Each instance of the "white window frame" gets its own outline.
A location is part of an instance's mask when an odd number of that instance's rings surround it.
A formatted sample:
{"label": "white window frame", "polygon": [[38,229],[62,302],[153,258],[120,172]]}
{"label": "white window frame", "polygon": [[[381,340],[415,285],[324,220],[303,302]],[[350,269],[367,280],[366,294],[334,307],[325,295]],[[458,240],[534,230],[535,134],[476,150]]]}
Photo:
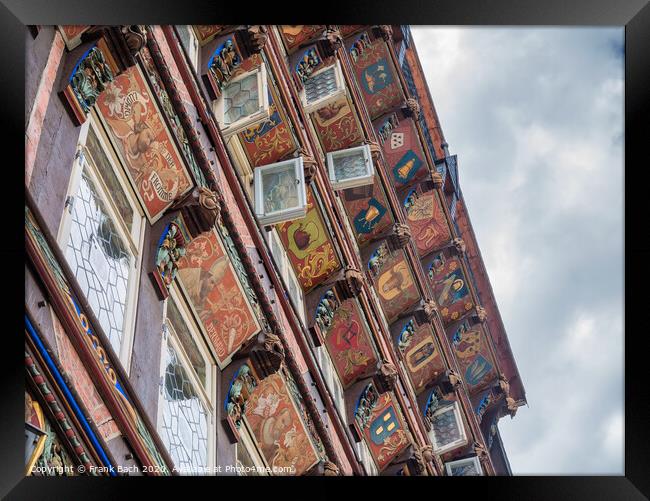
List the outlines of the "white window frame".
{"label": "white window frame", "polygon": [[324,346],[315,346],[314,349],[315,357],[323,374],[326,384],[329,390],[335,405],[343,421],[347,426],[347,419],[345,406],[344,391],[341,383],[328,351]]}
{"label": "white window frame", "polygon": [[[261,121],[268,119],[270,115],[270,108],[268,96],[269,88],[269,84],[265,64],[261,64],[260,66],[250,71],[241,74],[226,83],[224,89],[218,99],[213,102],[213,111],[219,123],[222,132],[226,137],[235,134],[252,125]],[[242,117],[227,126],[224,121],[224,102],[225,88],[232,84],[242,80],[250,76],[252,74],[257,74],[258,98],[258,111],[248,116]]]}
{"label": "white window frame", "polygon": [[[288,289],[287,291],[297,309],[297,313],[304,325],[306,322],[305,311],[304,294],[301,286],[296,276],[290,261],[279,236],[276,229],[274,227],[271,231],[267,232],[269,248],[274,259],[279,273]],[[293,285],[296,294],[291,294],[289,285]]]}
{"label": "white window frame", "polygon": [[448,404],[441,407],[434,412],[433,417],[446,412],[453,412],[458,426],[460,436],[458,439],[443,446],[439,445],[435,434],[435,430],[432,424],[429,434],[433,448],[433,452],[438,455],[440,455],[457,448],[466,445],[468,442],[467,434],[465,430],[464,422],[462,416],[458,402],[454,400],[453,404]]}
{"label": "white window frame", "polygon": [[[302,218],[306,216],[307,211],[306,188],[304,179],[303,160],[302,156],[292,159],[271,164],[255,168],[254,173],[255,212],[261,225],[270,225]],[[285,170],[288,165],[293,165],[294,171],[294,178],[298,187],[298,205],[294,207],[276,211],[268,214],[264,213],[264,201],[263,196],[264,192],[263,179],[263,173]]]}
{"label": "white window frame", "polygon": [[199,41],[193,26],[191,25],[177,25],[177,30],[184,29],[189,33],[190,43],[190,47],[186,48],[190,62],[195,71],[198,71],[199,59],[199,50],[200,48]]}
{"label": "white window frame", "polygon": [[[65,257],[70,236],[72,221],[72,205],[76,199],[84,170],[91,179],[120,236],[127,245],[133,260],[133,265],[129,276],[121,344],[118,355],[119,360],[128,375],[130,371],[130,366],[135,327],[141,267],[144,250],[145,214],[138,197],[133,190],[126,173],[103,130],[100,123],[91,111],[81,128],[75,158],[66,195],[66,203],[57,235],[57,242]],[[89,131],[91,126],[106,157],[113,168],[113,172],[133,211],[132,227],[130,231],[124,222],[96,165],[90,160],[92,156],[86,146]]]}
{"label": "white window frame", "polygon": [[253,434],[244,416],[241,422],[241,426],[239,430],[239,440],[235,445],[235,462],[237,467],[243,466],[238,459],[238,448],[244,448],[249,455],[255,467],[257,468],[256,475],[250,475],[237,471],[238,476],[271,476],[271,470],[257,446]]}
{"label": "white window frame", "polygon": [[314,112],[328,103],[342,96],[347,94],[345,80],[341,68],[339,59],[335,63],[324,67],[314,72],[307,80],[316,77],[320,74],[331,69],[333,66],[336,83],[336,90],[326,96],[321,97],[310,103],[307,102],[306,90],[304,83],[301,92],[301,100],[304,108],[307,113],[312,113]]}
{"label": "white window frame", "polygon": [[249,160],[241,143],[241,138],[237,135],[232,135],[226,139],[226,146],[233,158],[235,168],[241,176],[244,186],[249,197],[252,201],[254,198],[254,179],[253,168]]}
{"label": "white window frame", "polygon": [[[375,170],[370,149],[370,145],[364,145],[327,153],[327,161],[329,176],[333,189],[338,190],[368,185],[372,185],[374,181]],[[336,179],[334,163],[337,158],[343,157],[362,152],[366,166],[366,173],[363,175],[341,180]]]}
{"label": "white window frame", "polygon": [[467,464],[473,464],[476,468],[479,473],[478,477],[479,476],[483,476],[483,472],[479,458],[476,456],[472,457],[448,462],[445,463],[445,468],[447,476],[453,476],[452,468],[458,466],[463,466]]}
{"label": "white window frame", "polygon": [[[218,379],[217,364],[200,329],[196,324],[190,309],[186,303],[181,293],[174,282],[170,288],[170,296],[164,301],[163,314],[163,338],[161,344],[161,353],[159,374],[160,378],[156,427],[159,434],[164,442],[165,431],[163,427],[164,386],[165,368],[164,362],[168,347],[170,343],[182,364],[195,390],[209,414],[207,435],[208,439],[207,450],[207,462],[205,474],[211,474],[216,462],[216,444],[217,384]],[[199,379],[183,347],[182,343],[173,330],[173,326],[168,324],[167,309],[169,300],[174,302],[181,316],[192,336],[206,364],[206,382],[204,386]],[[202,472],[192,473],[188,474],[199,474]]]}
{"label": "white window frame", "polygon": [[370,451],[369,448],[364,439],[360,440],[362,441],[354,443],[361,464],[362,464],[368,476],[378,476],[380,472]]}

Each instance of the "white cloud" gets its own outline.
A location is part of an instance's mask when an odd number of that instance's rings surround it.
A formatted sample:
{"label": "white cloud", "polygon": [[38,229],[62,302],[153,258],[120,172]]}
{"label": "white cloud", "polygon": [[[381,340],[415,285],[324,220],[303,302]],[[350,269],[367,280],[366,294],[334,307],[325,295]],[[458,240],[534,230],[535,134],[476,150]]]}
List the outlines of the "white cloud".
{"label": "white cloud", "polygon": [[495,28],[417,27],[412,32],[451,154],[458,154],[460,183],[531,406],[520,409],[514,420],[502,419],[500,427],[513,472],[523,474],[622,473],[623,467],[622,215],[623,201],[623,28]]}

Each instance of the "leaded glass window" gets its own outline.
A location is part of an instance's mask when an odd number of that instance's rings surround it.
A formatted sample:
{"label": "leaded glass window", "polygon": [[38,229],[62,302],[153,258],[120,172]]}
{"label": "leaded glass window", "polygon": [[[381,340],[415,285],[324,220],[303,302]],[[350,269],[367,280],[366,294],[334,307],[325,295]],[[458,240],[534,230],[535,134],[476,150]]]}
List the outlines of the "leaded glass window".
{"label": "leaded glass window", "polygon": [[335,64],[328,66],[317,71],[303,82],[302,99],[304,105],[307,112],[311,113],[319,109],[328,103],[346,94],[345,82],[340,68],[340,64],[337,60]]}
{"label": "leaded glass window", "polygon": [[318,100],[329,96],[338,90],[338,83],[335,66],[331,66],[304,81],[305,94],[306,100],[308,104],[312,104]]}
{"label": "leaded glass window", "polygon": [[467,440],[458,402],[454,402],[443,405],[432,414],[431,421],[431,431],[430,436],[435,454],[440,454],[466,444]]}
{"label": "leaded glass window", "polygon": [[200,397],[195,384],[190,377],[188,373],[190,369],[182,362],[177,349],[169,342],[163,357],[164,374],[162,385],[162,438],[178,471],[185,474],[197,474],[204,473],[208,465],[208,438],[210,417],[206,406]]}
{"label": "leaded glass window", "polygon": [[142,215],[132,194],[119,179],[119,170],[110,159],[109,147],[100,138],[89,119],[81,133],[82,143],[79,148],[71,179],[60,235],[60,240],[67,260],[93,312],[124,367],[128,368],[130,348],[140,256]]}
{"label": "leaded glass window", "polygon": [[253,73],[238,81],[230,83],[224,90],[224,124],[229,125],[244,117],[251,115],[258,111],[260,106],[258,88],[257,75]]}
{"label": "leaded glass window", "polygon": [[269,92],[265,65],[263,64],[256,69],[233,78],[225,86],[220,97],[213,104],[213,109],[222,128],[222,132],[229,136],[260,123],[269,118],[270,108]]}
{"label": "leaded glass window", "polygon": [[215,409],[215,399],[214,394],[216,371],[215,363],[187,305],[183,300],[181,295],[174,286],[171,290],[166,305],[165,330],[162,351],[158,428],[162,439],[179,473],[187,475],[197,475],[210,473],[214,455],[214,438],[215,434],[213,420]]}

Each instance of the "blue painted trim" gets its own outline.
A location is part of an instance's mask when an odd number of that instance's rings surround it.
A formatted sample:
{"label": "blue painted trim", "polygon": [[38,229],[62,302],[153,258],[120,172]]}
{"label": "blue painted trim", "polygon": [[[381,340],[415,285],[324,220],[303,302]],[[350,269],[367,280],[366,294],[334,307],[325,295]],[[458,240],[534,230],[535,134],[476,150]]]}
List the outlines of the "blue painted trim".
{"label": "blue painted trim", "polygon": [[25,315],[25,321],[27,329],[31,337],[34,341],[39,351],[39,353],[44,359],[48,367],[54,376],[58,384],[63,391],[75,414],[75,415],[90,438],[93,445],[99,454],[103,462],[109,469],[110,476],[117,476],[116,470],[106,455],[96,436],[90,427],[87,419],[79,407],[75,399],[61,375],[31,323],[27,315]]}

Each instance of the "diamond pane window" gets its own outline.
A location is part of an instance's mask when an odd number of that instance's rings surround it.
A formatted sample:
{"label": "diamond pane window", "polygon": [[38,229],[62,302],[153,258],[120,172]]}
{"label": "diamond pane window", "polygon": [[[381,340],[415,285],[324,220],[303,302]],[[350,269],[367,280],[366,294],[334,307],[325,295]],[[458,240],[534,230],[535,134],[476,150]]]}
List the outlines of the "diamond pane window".
{"label": "diamond pane window", "polygon": [[431,429],[430,436],[435,454],[441,454],[466,444],[467,438],[462,419],[458,402],[454,402],[451,404],[445,405],[435,411],[431,420]]}
{"label": "diamond pane window", "polygon": [[252,74],[240,80],[229,84],[224,90],[224,124],[229,125],[238,120],[254,113],[258,110],[260,106],[256,74]]}
{"label": "diamond pane window", "polygon": [[124,367],[128,367],[139,265],[139,251],[142,223],[142,213],[138,210],[134,197],[119,180],[118,171],[109,159],[108,148],[89,121],[81,133],[82,141],[73,171],[59,238],[67,260],[93,312]]}
{"label": "diamond pane window", "polygon": [[330,180],[334,189],[344,189],[373,184],[374,180],[374,169],[369,144],[357,147],[328,153],[327,158],[328,168]]}
{"label": "diamond pane window", "polygon": [[263,121],[269,118],[269,92],[265,67],[263,63],[259,68],[236,77],[227,83],[219,99],[214,102],[214,111],[224,133],[229,135],[234,134]]}
{"label": "diamond pane window", "polygon": [[208,424],[210,417],[206,408],[200,397],[195,384],[189,376],[188,369],[180,359],[179,355],[172,343],[168,343],[166,351],[163,357],[164,374],[162,384],[162,439],[176,467],[181,473],[190,474],[202,473],[208,465]]}
{"label": "diamond pane window", "polygon": [[188,359],[197,377],[204,388],[207,387],[207,380],[206,378],[208,374],[207,363],[197,344],[192,335],[174,300],[168,302],[167,316],[175,335],[179,340]]}

